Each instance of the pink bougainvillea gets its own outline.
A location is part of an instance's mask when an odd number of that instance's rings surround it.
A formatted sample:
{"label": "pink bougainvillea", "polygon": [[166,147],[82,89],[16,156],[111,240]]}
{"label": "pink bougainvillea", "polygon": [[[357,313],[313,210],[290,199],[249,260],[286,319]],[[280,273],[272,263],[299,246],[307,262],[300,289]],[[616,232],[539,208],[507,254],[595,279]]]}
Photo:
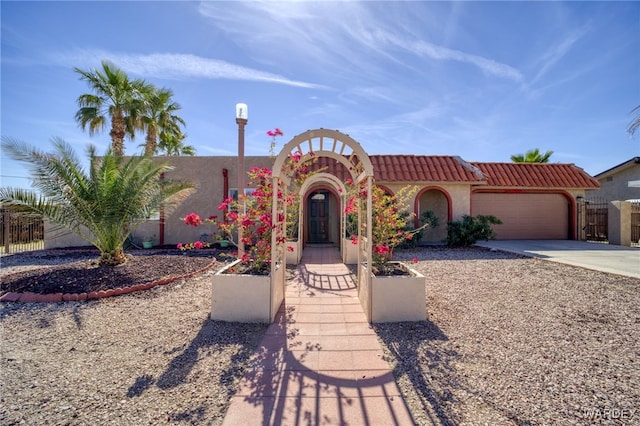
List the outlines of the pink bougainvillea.
{"label": "pink bougainvillea", "polygon": [[198,226],[203,222],[199,215],[198,215],[194,213],[191,213],[186,216],[184,220],[185,224],[196,227]]}
{"label": "pink bougainvillea", "polygon": [[[249,170],[247,187],[252,185],[255,189],[247,196],[241,193],[238,200],[234,200],[230,197],[226,199],[218,206],[218,210],[224,213],[222,221],[215,216],[211,216],[204,221],[195,213],[191,213],[184,218],[185,224],[193,226],[197,226],[204,222],[210,223],[217,226],[219,234],[225,235],[226,239],[237,245],[232,238],[238,229],[242,229],[242,241],[247,251],[240,259],[243,265],[242,270],[252,273],[268,273],[271,260],[271,249],[272,233],[277,232],[276,241],[284,243],[287,237],[280,228],[273,224],[272,215],[273,192],[272,171],[268,168],[253,167]],[[283,166],[283,172],[289,176],[293,182],[303,182],[309,175],[307,164],[316,160],[312,152],[305,156],[300,152],[296,152],[289,155],[288,159]],[[279,191],[277,197],[280,202],[284,203],[288,212],[296,204],[298,195],[295,191],[285,196],[285,192]],[[187,244],[180,244],[181,249],[197,249],[203,247],[207,243],[198,242]],[[266,133],[270,136],[275,137],[284,135],[282,131],[277,128]],[[278,221],[288,221],[292,218],[279,214]],[[293,251],[293,247],[287,247],[288,251]]]}
{"label": "pink bougainvillea", "polygon": [[[401,209],[407,205],[407,201],[418,188],[406,187],[392,195],[388,193],[378,186],[374,185],[372,195],[372,251],[373,261],[377,270],[385,270],[389,261],[393,260],[394,249],[406,240],[411,240],[415,234],[421,231],[424,227],[408,230],[407,225],[413,216]],[[347,216],[347,224],[351,224],[351,242],[357,245],[359,241],[354,225],[357,224],[357,218],[358,204],[368,195],[364,186],[358,188],[354,185],[348,189],[351,196],[347,201],[344,211]]]}

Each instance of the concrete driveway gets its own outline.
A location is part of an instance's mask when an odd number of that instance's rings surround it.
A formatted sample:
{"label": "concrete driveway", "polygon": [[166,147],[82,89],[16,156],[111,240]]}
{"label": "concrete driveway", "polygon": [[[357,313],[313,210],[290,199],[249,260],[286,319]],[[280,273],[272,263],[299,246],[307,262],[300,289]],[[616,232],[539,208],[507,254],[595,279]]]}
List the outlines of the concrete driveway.
{"label": "concrete driveway", "polygon": [[626,247],[606,244],[567,240],[494,240],[477,242],[478,246],[496,249],[532,257],[536,257],[552,261],[625,276],[640,278],[640,248],[634,247]]}

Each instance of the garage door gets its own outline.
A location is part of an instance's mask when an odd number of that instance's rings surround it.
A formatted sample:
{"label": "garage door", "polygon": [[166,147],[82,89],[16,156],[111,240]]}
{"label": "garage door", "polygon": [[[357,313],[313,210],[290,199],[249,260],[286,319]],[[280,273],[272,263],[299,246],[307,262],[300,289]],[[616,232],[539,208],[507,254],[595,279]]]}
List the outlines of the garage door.
{"label": "garage door", "polygon": [[497,239],[570,239],[569,226],[569,202],[562,194],[508,193],[473,193],[472,198],[472,215],[493,215],[499,218],[504,224],[494,226]]}

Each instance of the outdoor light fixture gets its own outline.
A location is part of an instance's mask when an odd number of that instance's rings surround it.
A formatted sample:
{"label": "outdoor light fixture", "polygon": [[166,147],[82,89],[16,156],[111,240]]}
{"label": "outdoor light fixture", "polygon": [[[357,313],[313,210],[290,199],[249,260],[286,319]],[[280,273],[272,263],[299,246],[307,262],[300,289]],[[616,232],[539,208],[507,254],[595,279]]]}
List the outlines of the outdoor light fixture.
{"label": "outdoor light fixture", "polygon": [[236,106],[236,119],[241,119],[248,120],[248,107],[246,104],[242,103],[237,103]]}
{"label": "outdoor light fixture", "polygon": [[[236,103],[236,122],[238,125],[238,163],[237,167],[238,187],[237,194],[238,192],[238,202],[244,194],[245,180],[244,151],[244,128],[248,121],[248,106],[243,103]],[[238,253],[240,257],[244,254],[244,244],[242,241],[242,231],[241,227],[238,227]]]}

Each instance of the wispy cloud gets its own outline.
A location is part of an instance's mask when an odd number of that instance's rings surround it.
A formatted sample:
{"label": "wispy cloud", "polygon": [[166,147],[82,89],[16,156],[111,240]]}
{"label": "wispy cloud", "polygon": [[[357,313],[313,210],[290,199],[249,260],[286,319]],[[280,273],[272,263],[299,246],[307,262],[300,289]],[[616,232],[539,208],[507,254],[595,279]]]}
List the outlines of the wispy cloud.
{"label": "wispy cloud", "polygon": [[[252,2],[227,7],[215,2],[202,2],[199,8],[200,13],[214,23],[217,28],[231,35],[246,49],[254,51],[256,56],[262,56],[265,51],[272,52],[274,43],[281,45],[288,58],[312,58],[327,69],[366,70],[366,76],[371,77],[380,71],[380,62],[407,63],[407,57],[426,57],[432,60],[461,62],[473,65],[486,74],[521,82],[524,76],[512,66],[487,58],[436,44],[424,39],[423,23],[415,23],[410,16],[405,16],[401,24],[389,17],[393,15],[388,6],[388,15],[374,10],[377,5],[364,2],[327,3],[319,2]],[[447,31],[448,36],[455,30],[459,8],[455,6],[450,27]]]}
{"label": "wispy cloud", "polygon": [[79,50],[69,52],[57,53],[52,56],[51,60],[60,65],[71,66],[95,66],[103,59],[109,60],[127,72],[148,77],[179,80],[192,78],[241,80],[254,81],[279,84],[297,87],[318,89],[327,87],[318,84],[290,79],[280,75],[250,68],[215,59],[205,58],[190,54],[160,53],[141,55],[113,52],[101,50]]}
{"label": "wispy cloud", "polygon": [[366,68],[368,76],[381,70],[375,64],[378,54],[385,54],[376,47],[376,40],[370,35],[370,29],[375,29],[379,23],[361,2],[284,2],[262,1],[240,2],[209,2],[205,1],[200,3],[198,10],[203,17],[210,21],[217,31],[221,31],[240,48],[256,60],[266,64],[287,68],[302,69],[333,74],[337,79],[354,72],[362,76],[362,70]]}
{"label": "wispy cloud", "polygon": [[542,55],[539,59],[541,63],[540,69],[532,80],[530,85],[534,85],[569,52],[572,48],[588,31],[587,29],[580,29],[573,32],[558,43],[551,46]]}
{"label": "wispy cloud", "polygon": [[416,41],[412,41],[406,40],[393,34],[378,32],[379,37],[389,43],[406,50],[429,58],[433,60],[444,61],[455,61],[467,63],[475,66],[485,73],[519,82],[523,80],[523,74],[514,67],[484,57],[445,47],[434,44],[424,40]]}

